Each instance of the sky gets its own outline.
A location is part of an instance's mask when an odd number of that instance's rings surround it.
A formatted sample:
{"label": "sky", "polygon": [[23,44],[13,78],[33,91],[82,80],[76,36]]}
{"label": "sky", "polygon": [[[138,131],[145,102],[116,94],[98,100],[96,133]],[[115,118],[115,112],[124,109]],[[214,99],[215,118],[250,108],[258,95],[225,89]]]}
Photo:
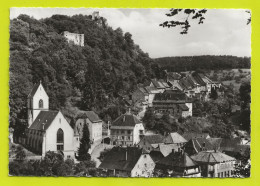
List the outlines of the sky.
{"label": "sky", "polygon": [[[181,29],[176,27],[172,28],[165,28],[158,26],[165,21],[175,19],[172,17],[168,17],[164,14],[169,13],[169,9],[118,9],[74,8],[10,8],[10,19],[15,18],[21,14],[26,14],[35,18],[38,19],[49,17],[55,14],[61,14],[71,16],[77,14],[90,15],[95,11],[99,11],[100,16],[107,18],[108,25],[115,29],[119,27],[125,32],[130,32],[135,43],[138,44],[143,51],[148,53],[150,57],[154,58],[172,56],[217,55],[230,55],[242,57],[247,56],[251,56],[251,24],[247,25],[247,19],[249,18],[249,14],[244,9],[208,9],[206,14],[204,23],[199,25],[197,22],[192,21],[188,34],[182,35],[180,33]],[[179,18],[184,19],[184,17]]]}

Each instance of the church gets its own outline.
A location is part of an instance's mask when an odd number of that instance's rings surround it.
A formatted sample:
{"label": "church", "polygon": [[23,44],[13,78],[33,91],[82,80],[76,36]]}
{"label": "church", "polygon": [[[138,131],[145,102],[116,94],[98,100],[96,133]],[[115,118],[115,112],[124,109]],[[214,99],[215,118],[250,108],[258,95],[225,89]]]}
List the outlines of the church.
{"label": "church", "polygon": [[27,136],[26,145],[29,149],[38,154],[45,156],[46,152],[51,151],[58,152],[62,153],[65,159],[70,158],[75,159],[74,145],[75,141],[74,131],[66,119],[60,111],[49,110],[49,98],[42,85],[40,81],[39,83],[35,84],[32,90],[28,96],[28,128],[26,132]]}

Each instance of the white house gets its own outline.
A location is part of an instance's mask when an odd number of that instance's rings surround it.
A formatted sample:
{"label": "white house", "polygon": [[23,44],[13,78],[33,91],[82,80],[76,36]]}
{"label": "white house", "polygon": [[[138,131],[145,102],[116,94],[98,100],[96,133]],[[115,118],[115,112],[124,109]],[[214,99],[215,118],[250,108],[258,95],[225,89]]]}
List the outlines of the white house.
{"label": "white house", "polygon": [[126,113],[120,116],[115,120],[113,121],[110,130],[111,128],[111,143],[114,145],[131,145],[138,144],[142,135],[144,135],[144,127],[141,121],[134,115],[129,112]]}

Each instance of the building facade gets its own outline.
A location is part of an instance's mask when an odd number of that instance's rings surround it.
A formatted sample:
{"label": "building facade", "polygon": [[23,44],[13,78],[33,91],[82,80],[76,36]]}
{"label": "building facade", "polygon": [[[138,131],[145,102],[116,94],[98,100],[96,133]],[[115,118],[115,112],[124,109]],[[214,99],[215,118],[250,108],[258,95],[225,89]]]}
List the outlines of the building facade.
{"label": "building facade", "polygon": [[84,46],[84,34],[71,33],[67,31],[64,31],[63,34],[63,36],[67,39],[68,43],[72,43],[76,45],[83,46]]}
{"label": "building facade", "polygon": [[110,130],[111,130],[111,141],[112,145],[133,145],[138,144],[141,138],[144,134],[144,127],[141,121],[134,115],[129,112],[127,113],[122,115],[112,122]]}
{"label": "building facade", "polygon": [[[74,131],[60,111],[52,111],[47,109],[49,104],[48,101],[48,97],[41,83],[35,85],[32,90],[28,97],[28,106],[30,106],[28,110],[33,112],[33,118],[30,114],[28,117],[28,122],[29,126],[26,132],[26,145],[29,149],[38,154],[45,156],[46,152],[50,151],[59,152],[63,154],[65,158],[74,158]],[[36,112],[36,116],[34,115]]]}

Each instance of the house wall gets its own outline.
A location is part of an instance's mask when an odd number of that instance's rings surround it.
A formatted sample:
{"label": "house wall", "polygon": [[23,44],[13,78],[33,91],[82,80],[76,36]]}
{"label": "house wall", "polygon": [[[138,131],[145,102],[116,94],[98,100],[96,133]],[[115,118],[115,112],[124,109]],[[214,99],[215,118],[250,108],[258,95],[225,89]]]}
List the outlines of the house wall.
{"label": "house wall", "polygon": [[192,116],[192,110],[193,106],[192,108],[192,103],[185,103],[185,105],[190,109],[186,112],[188,113],[185,113],[185,115],[190,116]]}
{"label": "house wall", "polygon": [[135,130],[131,129],[111,129],[111,141],[112,145],[131,145],[135,144],[133,142],[133,131]]}
{"label": "house wall", "polygon": [[230,162],[226,162],[215,164],[213,167],[214,171],[215,169],[214,173],[214,177],[231,177],[233,170],[234,172],[234,167],[235,161],[228,161]]}
{"label": "house wall", "polygon": [[136,124],[133,131],[133,144],[138,144],[140,140],[140,133],[141,135],[140,130],[142,130],[144,135],[144,127],[142,123],[139,124]]}
{"label": "house wall", "polygon": [[57,133],[58,129],[62,129],[64,133],[64,148],[63,152],[64,154],[64,158],[74,158],[74,131],[69,124],[62,114],[63,113],[59,112],[56,117],[53,121],[49,128],[46,130],[46,134],[45,143],[43,147],[43,157],[47,151],[52,151],[57,152]]}
{"label": "house wall", "polygon": [[155,167],[155,163],[152,159],[149,154],[142,154],[134,167],[131,172],[131,177],[150,177],[154,174],[153,173]]}

